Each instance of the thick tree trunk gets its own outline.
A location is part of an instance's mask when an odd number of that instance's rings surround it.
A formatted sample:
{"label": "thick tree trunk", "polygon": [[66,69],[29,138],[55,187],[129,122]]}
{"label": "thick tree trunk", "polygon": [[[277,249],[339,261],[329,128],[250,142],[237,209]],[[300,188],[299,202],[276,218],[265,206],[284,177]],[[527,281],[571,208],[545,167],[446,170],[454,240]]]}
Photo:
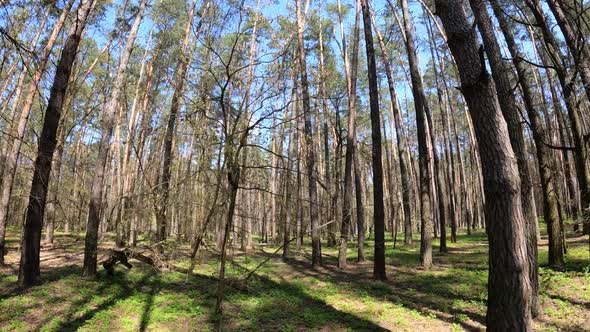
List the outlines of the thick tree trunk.
{"label": "thick tree trunk", "polygon": [[[526,64],[522,61],[522,57],[510,28],[504,11],[500,6],[497,0],[491,0],[492,7],[499,23],[514,63],[523,95],[526,110],[531,123],[537,154],[544,204],[543,203],[544,219],[548,226],[549,240],[549,265],[563,266],[564,262],[561,224],[558,208],[558,204],[553,176],[552,166],[554,162],[552,153],[545,144],[550,140],[543,127],[541,117],[536,105],[542,105],[535,96],[528,79],[529,75]],[[539,313],[539,305],[538,294],[539,290],[538,273],[537,240],[537,231],[536,226],[534,230],[529,227],[528,242],[528,257],[532,291],[532,314],[535,318]],[[495,38],[485,4],[481,2],[477,11],[481,23],[478,23],[481,30],[487,30],[483,34],[487,35],[488,42],[496,43],[488,49],[488,55],[492,61],[502,61],[502,57],[499,53],[499,47],[493,38]]]}
{"label": "thick tree trunk", "polygon": [[[498,94],[498,98],[502,113],[508,125],[511,145],[517,158],[519,172],[521,180],[521,196],[523,212],[527,222],[527,251],[529,266],[529,275],[537,274],[538,267],[536,263],[537,251],[537,213],[535,203],[532,177],[528,162],[528,154],[524,134],[523,120],[518,107],[509,74],[511,70],[503,62],[501,51],[497,42],[485,4],[480,0],[470,0],[484,44],[492,70],[492,74]],[[534,275],[531,280],[537,280]]]}
{"label": "thick tree trunk", "polygon": [[81,2],[76,14],[76,17],[71,27],[59,60],[44,119],[43,128],[41,133],[29,200],[22,239],[20,264],[18,281],[21,286],[27,287],[37,283],[40,273],[40,244],[44,213],[51,170],[53,154],[56,146],[56,137],[61,114],[72,67],[87,19],[93,7],[94,0],[86,0]]}
{"label": "thick tree trunk", "polygon": [[[2,172],[2,186],[0,189],[0,264],[4,263],[6,227],[8,220],[9,209],[20,150],[25,134],[26,125],[37,93],[37,89],[44,74],[48,61],[58,37],[65,23],[67,17],[75,0],[68,0],[55,24],[39,59],[27,92],[26,98],[22,105],[16,126],[13,121],[11,132],[8,136],[8,140],[5,146],[6,149],[0,157],[0,165]],[[13,116],[16,121],[16,112],[19,105],[19,100],[15,99],[15,107]],[[23,75],[23,82],[27,78]],[[36,45],[37,35],[34,39]]]}
{"label": "thick tree trunk", "polygon": [[462,0],[436,0],[436,11],[441,19],[449,40],[449,46],[459,70],[461,81],[461,89],[469,108],[473,121],[483,168],[486,202],[485,213],[488,226],[489,246],[489,265],[487,327],[490,331],[532,331],[531,310],[531,289],[527,262],[526,221],[522,210],[520,184],[517,161],[510,143],[507,125],[502,115],[494,83],[486,72],[483,51],[478,43],[476,34],[468,20]]}

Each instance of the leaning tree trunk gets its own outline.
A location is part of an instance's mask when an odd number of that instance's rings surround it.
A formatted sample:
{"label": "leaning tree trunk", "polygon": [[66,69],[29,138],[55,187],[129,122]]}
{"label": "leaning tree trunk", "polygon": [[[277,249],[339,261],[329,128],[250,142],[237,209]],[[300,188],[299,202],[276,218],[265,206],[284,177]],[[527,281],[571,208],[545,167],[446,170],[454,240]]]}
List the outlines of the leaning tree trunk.
{"label": "leaning tree trunk", "polygon": [[[482,34],[486,51],[490,60],[490,64],[492,68],[492,75],[495,82],[501,109],[509,129],[510,141],[518,162],[518,170],[520,174],[521,182],[521,191],[522,207],[524,215],[527,221],[527,247],[529,251],[529,263],[534,264],[532,263],[536,260],[532,257],[537,255],[536,243],[537,229],[537,209],[535,205],[535,201],[532,177],[528,163],[526,144],[524,136],[524,132],[523,121],[517,104],[515,95],[512,90],[512,84],[508,75],[510,69],[506,68],[502,59],[499,47],[490,26],[491,36],[482,27],[483,23],[490,23],[479,17],[480,11],[476,11],[477,25],[483,30]],[[536,267],[531,265],[530,270],[536,270]]]}
{"label": "leaning tree trunk", "polygon": [[559,46],[551,30],[547,18],[543,12],[542,7],[538,0],[525,0],[526,4],[532,12],[535,18],[537,26],[540,28],[545,44],[546,55],[550,58],[562,89],[564,99],[571,127],[574,146],[574,156],[576,175],[578,181],[580,192],[580,199],[582,208],[581,212],[584,222],[587,223],[588,218],[586,209],[590,206],[590,169],[587,165],[588,153],[582,120],[581,111],[578,105],[574,83],[569,78],[567,67],[559,50]]}
{"label": "leaning tree trunk", "polygon": [[[566,11],[568,5],[562,0],[547,0],[547,3],[556,20],[565,39],[566,43],[575,63],[577,72],[579,73],[584,87],[584,90],[589,101],[590,101],[590,52],[587,40],[580,35],[581,32],[575,31],[574,25]],[[575,13],[578,15],[585,15],[582,13]],[[583,22],[588,26],[589,22]],[[584,29],[580,25],[579,29]]]}
{"label": "leaning tree trunk", "polygon": [[488,226],[489,248],[489,264],[487,318],[487,326],[490,331],[532,331],[531,308],[531,289],[527,261],[526,224],[521,205],[521,194],[517,160],[511,147],[507,125],[501,112],[494,83],[486,71],[483,52],[478,42],[476,33],[469,22],[461,0],[436,0],[436,12],[441,19],[449,41],[449,46],[458,66],[461,82],[461,89],[473,119],[483,170],[486,202],[485,209],[485,216]]}
{"label": "leaning tree trunk", "polygon": [[[345,268],[347,264],[347,246],[352,216],[353,174],[353,168],[356,175],[360,172],[356,166],[358,155],[356,148],[356,95],[358,59],[359,23],[359,8],[357,3],[356,11],[353,42],[352,49],[352,61],[349,62],[342,20],[340,1],[337,1],[342,47],[342,54],[345,66],[345,74],[347,82],[348,104],[349,111],[346,144],[344,179],[344,189],[343,196],[341,232],[339,242],[338,263],[338,267]],[[355,186],[357,180],[358,182],[356,193],[357,201],[357,211],[362,211],[362,188],[360,188],[360,176],[355,176]],[[364,259],[364,253],[359,243],[359,258]]]}
{"label": "leaning tree trunk", "polygon": [[[0,165],[2,186],[0,192],[0,263],[4,264],[5,244],[5,236],[8,219],[9,209],[13,186],[16,173],[18,159],[28,120],[33,104],[37,95],[37,89],[45,72],[47,64],[59,34],[61,32],[74,1],[75,0],[68,0],[54,26],[38,61],[25,99],[20,110],[18,121],[8,136],[8,140],[5,146],[6,149],[0,157]],[[18,97],[15,101],[15,107],[13,116],[16,121],[16,112],[19,102]],[[34,39],[34,45],[37,41],[37,35]],[[25,76],[22,76],[24,84]]]}
{"label": "leaning tree trunk", "polygon": [[[165,241],[167,232],[167,210],[170,191],[171,170],[171,166],[173,158],[173,143],[177,116],[181,105],[181,99],[184,89],[188,64],[188,48],[191,32],[192,22],[194,15],[197,0],[193,0],[187,19],[183,41],[175,74],[174,86],[174,90],[171,102],[170,111],[166,129],[164,136],[163,165],[162,170],[158,180],[158,190],[160,194],[156,212],[156,226],[157,224],[156,235],[157,241]],[[200,31],[199,26],[196,31]]]}
{"label": "leaning tree trunk", "polygon": [[123,89],[123,85],[128,63],[144,12],[146,5],[146,0],[142,0],[136,14],[135,19],[125,43],[125,48],[119,63],[115,80],[114,86],[111,92],[111,97],[102,119],[101,137],[98,146],[98,153],[90,190],[90,198],[85,241],[84,262],[84,276],[92,277],[96,275],[97,269],[97,253],[99,224],[102,216],[103,204],[103,185],[113,129],[120,96]]}
{"label": "leaning tree trunk", "polygon": [[18,282],[22,286],[31,286],[37,282],[40,274],[40,246],[42,225],[50,175],[53,155],[56,145],[56,136],[72,67],[85,25],[92,8],[94,0],[84,0],[80,4],[64,45],[57,67],[44,119],[43,127],[39,141],[38,152],[35,164],[34,172],[21,245],[21,255]]}
{"label": "leaning tree trunk", "polygon": [[523,120],[519,110],[513,90],[511,81],[509,76],[510,70],[503,61],[500,49],[493,31],[486,8],[478,4],[483,3],[479,0],[471,0],[472,5],[490,63],[493,77],[498,94],[498,98],[502,113],[506,121],[509,128],[510,143],[517,158],[519,171],[521,180],[521,192],[522,208],[527,224],[527,252],[531,279],[535,281],[538,268],[536,263],[537,249],[537,217],[534,194],[532,177],[528,163],[528,154],[524,134]]}
{"label": "leaning tree trunk", "polygon": [[422,79],[419,70],[415,46],[413,38],[413,28],[409,12],[407,0],[402,0],[401,2],[403,13],[403,22],[406,39],[406,47],[408,56],[416,116],[419,152],[420,186],[421,226],[421,242],[420,259],[422,267],[426,268],[430,268],[432,264],[432,243],[433,223],[431,209],[431,201],[430,197],[431,193],[430,183],[432,174],[430,164],[431,148],[428,141],[428,126],[426,116],[429,112],[429,108],[424,91]]}
{"label": "leaning tree trunk", "polygon": [[383,176],[382,153],[381,124],[379,104],[378,82],[372,32],[370,12],[369,4],[369,0],[361,0],[367,63],[369,87],[370,116],[371,122],[373,185],[374,223],[374,261],[373,278],[380,280],[386,280],[385,255],[385,242],[384,235],[385,231],[383,191]]}
{"label": "leaning tree trunk", "polygon": [[395,84],[392,73],[391,66],[384,42],[375,22],[373,22],[376,36],[379,42],[385,70],[392,107],[393,119],[397,140],[400,171],[404,221],[404,244],[412,244],[411,211],[411,202],[410,195],[411,187],[409,171],[409,153],[407,150],[407,141],[400,110],[398,104],[397,95],[395,91]]}
{"label": "leaning tree trunk", "polygon": [[[498,0],[492,0],[491,4],[515,65],[527,113],[531,122],[537,155],[544,203],[543,208],[545,221],[548,225],[549,241],[549,265],[563,266],[564,262],[563,253],[562,233],[552,168],[554,162],[551,151],[545,144],[548,138],[543,127],[540,115],[536,105],[541,105],[536,99],[528,79],[529,75],[526,64],[522,61],[522,57],[508,23],[505,13],[499,5]],[[535,318],[539,314],[538,291],[538,280],[537,231],[529,228],[528,243],[529,268],[532,288],[532,314]],[[495,49],[493,58],[497,61],[502,61],[498,46],[491,26],[491,22],[484,4],[480,3],[481,8],[475,12],[481,12],[481,20],[480,29],[486,31],[488,42],[496,43],[490,49],[489,54]]]}
{"label": "leaning tree trunk", "polygon": [[313,138],[310,101],[308,77],[307,76],[306,56],[304,42],[304,33],[305,25],[300,6],[300,0],[296,0],[297,31],[298,49],[298,56],[301,84],[303,111],[305,147],[306,153],[306,163],[309,180],[309,184],[308,188],[309,194],[309,205],[311,225],[312,243],[312,266],[321,265],[321,251],[320,230],[318,210],[317,187],[317,172],[315,163],[316,159],[315,154],[315,146],[313,142]]}
{"label": "leaning tree trunk", "polygon": [[[526,186],[532,191],[532,182],[527,160],[527,152],[524,146],[524,136],[521,117],[512,89],[511,81],[509,76],[510,70],[503,61],[502,56],[485,3],[480,0],[471,0],[471,6],[474,12],[477,24],[481,33],[491,66],[501,108],[511,130],[511,142],[518,159],[522,183],[523,211],[527,220],[527,249],[529,274],[532,291],[531,308],[533,317],[537,315],[538,289],[537,226],[536,210],[533,203],[524,204],[529,197],[525,193]],[[544,218],[550,228],[560,225],[556,199],[552,186],[552,177],[548,151],[544,144],[544,139],[540,138],[539,131],[544,131],[535,110],[529,110],[532,105],[531,95],[523,88],[527,111],[533,125],[533,134],[539,162],[539,169],[544,200]],[[525,78],[521,77],[519,81],[522,83]],[[531,209],[527,217],[527,208]],[[550,237],[550,241],[555,239]]]}

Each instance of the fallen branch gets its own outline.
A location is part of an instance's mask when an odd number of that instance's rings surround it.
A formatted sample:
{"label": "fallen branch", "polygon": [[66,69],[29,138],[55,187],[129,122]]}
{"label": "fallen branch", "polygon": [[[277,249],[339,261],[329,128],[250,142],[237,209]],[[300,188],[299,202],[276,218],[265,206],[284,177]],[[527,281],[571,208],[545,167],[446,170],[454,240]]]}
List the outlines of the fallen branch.
{"label": "fallen branch", "polygon": [[[129,259],[135,259],[154,268],[159,271],[169,270],[170,271],[178,272],[192,276],[216,282],[220,280],[215,276],[195,273],[185,268],[179,267],[169,263],[161,257],[161,255],[152,247],[156,245],[136,248],[110,249],[107,260],[103,262],[103,266],[109,275],[114,275],[114,268],[119,263],[130,269],[134,266],[129,261]],[[230,279],[228,284],[233,288],[240,291],[247,292],[248,290],[246,284],[241,280],[232,280]],[[143,253],[149,251],[149,256]]]}

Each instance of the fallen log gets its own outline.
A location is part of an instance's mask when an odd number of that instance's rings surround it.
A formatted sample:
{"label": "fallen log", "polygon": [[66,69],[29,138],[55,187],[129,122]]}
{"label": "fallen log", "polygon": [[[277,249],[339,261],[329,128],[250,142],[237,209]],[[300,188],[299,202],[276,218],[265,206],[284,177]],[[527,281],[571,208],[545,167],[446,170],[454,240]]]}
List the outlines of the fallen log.
{"label": "fallen log", "polygon": [[[110,276],[114,275],[115,266],[119,263],[130,269],[134,266],[129,261],[129,259],[134,259],[148,265],[152,266],[159,271],[165,271],[165,270],[177,272],[204,279],[216,282],[220,281],[216,276],[201,274],[193,272],[188,269],[176,266],[165,261],[155,251],[148,247],[143,248],[134,248],[110,249],[107,260],[103,262],[103,266],[107,271]],[[229,286],[237,290],[244,292],[248,292],[247,285],[242,280],[225,278]],[[149,251],[152,256],[146,255],[139,251]]]}

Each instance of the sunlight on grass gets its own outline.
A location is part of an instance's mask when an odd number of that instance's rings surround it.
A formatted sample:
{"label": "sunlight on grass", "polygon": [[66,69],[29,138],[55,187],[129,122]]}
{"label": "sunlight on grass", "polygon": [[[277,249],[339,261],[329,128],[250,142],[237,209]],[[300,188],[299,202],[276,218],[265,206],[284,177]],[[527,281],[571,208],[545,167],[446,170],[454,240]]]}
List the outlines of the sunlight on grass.
{"label": "sunlight on grass", "polygon": [[[239,279],[258,266],[247,293],[228,287],[223,323],[227,330],[257,331],[262,330],[291,331],[328,330],[371,331],[383,329],[404,331],[440,329],[450,331],[480,328],[485,321],[487,290],[487,245],[484,234],[480,232],[470,236],[460,234],[456,243],[449,243],[450,253],[438,254],[435,239],[434,268],[429,271],[419,270],[419,242],[407,247],[400,238],[394,250],[392,238],[387,238],[388,282],[378,282],[371,279],[371,262],[355,266],[356,248],[349,249],[350,266],[345,272],[334,267],[337,248],[323,248],[325,267],[311,270],[307,256],[282,261],[279,255],[259,266],[279,245],[257,247],[245,254],[236,250],[231,251],[227,268],[228,277]],[[192,330],[213,331],[216,317],[213,313],[216,285],[214,281],[173,272],[160,273],[135,261],[131,270],[118,267],[114,277],[108,277],[102,270],[97,280],[82,279],[80,267],[68,266],[43,271],[44,283],[23,292],[14,289],[16,278],[13,274],[3,274],[0,279],[0,287],[14,293],[0,293],[0,331],[57,331],[78,330],[83,331]],[[571,329],[583,325],[590,297],[590,272],[587,266],[587,243],[576,242],[569,245],[566,271],[557,271],[545,268],[540,269],[542,311],[542,320],[536,322],[536,328],[548,331],[552,328]],[[216,253],[207,253],[195,268],[196,273],[216,276],[219,265]],[[176,258],[175,265],[188,267],[190,263],[185,256]],[[372,241],[368,240],[366,249],[367,259],[372,259]],[[546,248],[540,250],[541,265],[546,264]],[[169,244],[177,250],[185,250],[181,245]],[[309,243],[305,243],[304,252],[310,253]]]}

